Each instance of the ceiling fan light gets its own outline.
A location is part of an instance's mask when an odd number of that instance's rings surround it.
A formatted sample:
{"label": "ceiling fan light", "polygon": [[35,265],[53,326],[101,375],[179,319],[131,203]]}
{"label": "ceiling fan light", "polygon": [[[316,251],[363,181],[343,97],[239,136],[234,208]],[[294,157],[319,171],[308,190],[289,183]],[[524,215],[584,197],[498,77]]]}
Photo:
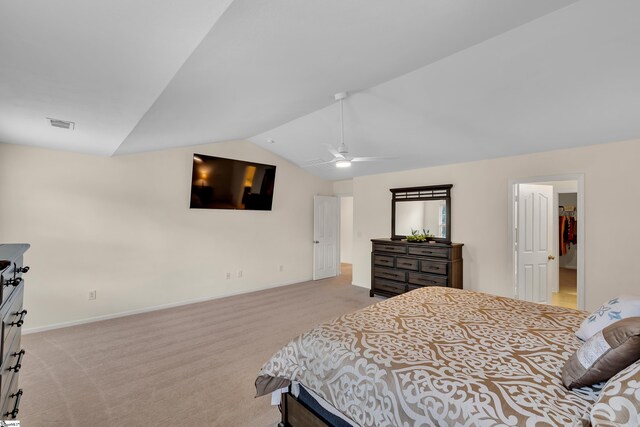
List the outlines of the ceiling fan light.
{"label": "ceiling fan light", "polygon": [[351,166],[351,161],[349,160],[338,160],[335,164],[336,167],[339,168],[346,168]]}

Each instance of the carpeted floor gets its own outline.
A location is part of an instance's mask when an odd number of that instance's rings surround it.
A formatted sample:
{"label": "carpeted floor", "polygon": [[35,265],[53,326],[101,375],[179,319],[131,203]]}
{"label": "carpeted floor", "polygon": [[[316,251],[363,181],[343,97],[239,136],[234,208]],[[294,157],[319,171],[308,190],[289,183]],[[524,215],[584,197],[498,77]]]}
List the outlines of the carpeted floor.
{"label": "carpeted floor", "polygon": [[319,323],[376,302],[378,298],[369,298],[367,289],[351,286],[351,275],[349,268],[336,278],[303,283],[181,307],[23,336],[23,346],[27,352],[20,375],[20,387],[24,389],[19,416],[23,427],[46,426],[215,426],[271,426],[279,420],[278,409],[270,406],[270,397],[254,398],[254,380],[261,365],[277,350],[295,336]]}

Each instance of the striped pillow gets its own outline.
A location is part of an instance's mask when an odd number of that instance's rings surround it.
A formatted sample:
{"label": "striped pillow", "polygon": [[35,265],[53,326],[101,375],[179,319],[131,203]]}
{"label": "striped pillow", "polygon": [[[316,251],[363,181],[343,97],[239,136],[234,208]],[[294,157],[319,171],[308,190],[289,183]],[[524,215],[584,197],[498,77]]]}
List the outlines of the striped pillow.
{"label": "striped pillow", "polygon": [[631,317],[619,321],[605,328],[587,340],[569,359],[565,364],[562,373],[562,379],[565,386],[570,389],[592,385],[608,380],[619,372],[640,359],[640,317]]}

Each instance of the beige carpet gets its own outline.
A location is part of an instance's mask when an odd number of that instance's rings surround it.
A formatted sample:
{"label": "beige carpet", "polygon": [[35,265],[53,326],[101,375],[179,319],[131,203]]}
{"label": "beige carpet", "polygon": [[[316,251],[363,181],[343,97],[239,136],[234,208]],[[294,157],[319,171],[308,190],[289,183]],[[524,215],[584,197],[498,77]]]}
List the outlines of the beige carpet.
{"label": "beige carpet", "polygon": [[295,336],[321,322],[371,304],[379,300],[368,297],[368,290],[350,285],[351,275],[347,274],[336,278],[304,283],[165,310],[24,336],[23,345],[27,352],[20,375],[20,385],[24,390],[19,417],[23,427],[44,426],[256,426],[263,427],[272,425],[279,420],[279,411],[270,405],[270,397],[254,398],[254,380],[261,365],[277,350]]}

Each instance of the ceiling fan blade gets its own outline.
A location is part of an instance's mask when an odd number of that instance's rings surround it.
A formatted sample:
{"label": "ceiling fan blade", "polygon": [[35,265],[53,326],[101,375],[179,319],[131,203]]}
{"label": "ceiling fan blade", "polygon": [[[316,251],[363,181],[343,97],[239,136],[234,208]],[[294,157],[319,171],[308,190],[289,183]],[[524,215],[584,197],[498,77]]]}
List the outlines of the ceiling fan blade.
{"label": "ceiling fan blade", "polygon": [[389,160],[398,159],[398,157],[355,157],[350,161],[355,162],[363,162],[376,161]]}
{"label": "ceiling fan blade", "polygon": [[320,166],[322,165],[335,163],[335,162],[340,159],[332,159],[332,160],[320,162],[319,163],[315,162],[304,164],[303,163],[302,167],[308,168],[306,167]]}
{"label": "ceiling fan blade", "polygon": [[344,157],[344,155],[337,151],[334,147],[329,144],[324,144],[327,148],[327,149],[335,158],[339,159],[343,159]]}

